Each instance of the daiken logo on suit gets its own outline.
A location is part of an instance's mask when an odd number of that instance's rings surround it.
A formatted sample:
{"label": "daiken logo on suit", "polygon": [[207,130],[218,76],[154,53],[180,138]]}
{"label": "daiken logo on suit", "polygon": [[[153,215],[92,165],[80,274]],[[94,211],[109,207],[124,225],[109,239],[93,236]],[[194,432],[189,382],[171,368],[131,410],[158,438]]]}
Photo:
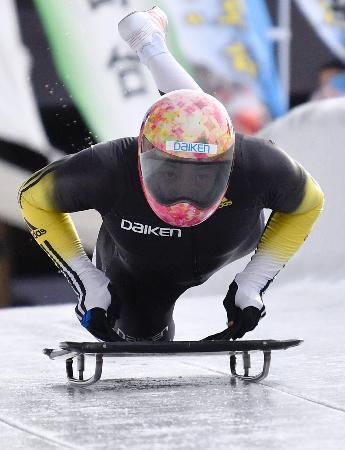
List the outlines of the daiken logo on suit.
{"label": "daiken logo on suit", "polygon": [[140,234],[148,235],[152,235],[164,237],[175,237],[173,236],[181,237],[182,234],[181,229],[175,228],[169,228],[153,227],[149,225],[131,221],[126,219],[121,219],[121,228],[125,230],[134,232]]}

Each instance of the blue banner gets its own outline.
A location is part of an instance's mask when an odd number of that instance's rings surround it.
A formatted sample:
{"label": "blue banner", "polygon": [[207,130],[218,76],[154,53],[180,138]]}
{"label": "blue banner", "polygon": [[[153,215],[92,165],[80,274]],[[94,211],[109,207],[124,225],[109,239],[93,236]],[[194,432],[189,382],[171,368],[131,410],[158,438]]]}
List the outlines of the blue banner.
{"label": "blue banner", "polygon": [[269,31],[272,27],[272,23],[265,0],[246,0],[246,7],[247,26],[243,36],[243,41],[256,64],[258,68],[256,80],[259,92],[263,100],[269,107],[274,118],[283,114],[287,111],[287,100],[286,95],[283,91],[280,81],[278,77],[277,68],[274,52],[274,45],[272,41],[269,37]]}
{"label": "blue banner", "polygon": [[[171,26],[170,30],[173,34],[170,47],[173,51],[191,72],[203,89],[219,98],[228,108],[233,117],[239,109],[239,105],[243,104],[242,111],[249,110],[249,104],[254,105],[255,101],[261,102],[267,113],[271,117],[276,117],[285,113],[287,109],[287,100],[278,76],[274,52],[274,45],[269,35],[272,25],[266,2],[262,0],[215,0],[211,2],[207,0],[174,0],[174,2],[161,0],[159,3],[168,14]],[[257,104],[254,109],[258,110]],[[264,115],[261,110],[260,115]]]}

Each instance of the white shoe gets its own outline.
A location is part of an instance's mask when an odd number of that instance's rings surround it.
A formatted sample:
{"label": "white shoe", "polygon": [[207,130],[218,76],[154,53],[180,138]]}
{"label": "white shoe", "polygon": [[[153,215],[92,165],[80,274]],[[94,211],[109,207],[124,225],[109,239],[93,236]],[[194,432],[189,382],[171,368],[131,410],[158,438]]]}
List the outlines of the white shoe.
{"label": "white shoe", "polygon": [[[130,13],[121,20],[118,25],[119,34],[126,42],[138,55],[142,62],[146,63],[148,58],[157,54],[162,53],[167,51],[165,44],[165,37],[168,25],[168,19],[166,15],[159,7],[156,6],[151,9],[146,11],[138,11]],[[143,47],[151,45],[152,49],[147,49],[143,53]]]}

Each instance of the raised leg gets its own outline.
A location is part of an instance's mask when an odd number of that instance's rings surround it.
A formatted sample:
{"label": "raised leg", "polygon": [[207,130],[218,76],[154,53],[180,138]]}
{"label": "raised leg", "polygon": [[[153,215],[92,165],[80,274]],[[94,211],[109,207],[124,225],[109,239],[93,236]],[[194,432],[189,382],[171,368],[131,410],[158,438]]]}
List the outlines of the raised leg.
{"label": "raised leg", "polygon": [[121,37],[125,40],[132,50],[136,52],[141,62],[147,66],[153,77],[157,87],[161,93],[167,93],[179,89],[188,89],[199,90],[201,89],[191,76],[184,69],[170,52],[166,44],[165,37],[168,25],[168,21],[164,12],[157,6],[147,11],[141,11],[130,14],[121,20],[118,26]]}

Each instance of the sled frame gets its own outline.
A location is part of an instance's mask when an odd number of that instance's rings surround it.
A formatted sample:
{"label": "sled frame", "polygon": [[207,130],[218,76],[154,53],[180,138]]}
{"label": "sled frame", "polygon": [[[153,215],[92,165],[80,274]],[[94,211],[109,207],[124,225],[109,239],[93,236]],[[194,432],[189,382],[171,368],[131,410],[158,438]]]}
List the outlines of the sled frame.
{"label": "sled frame", "polygon": [[[85,380],[83,376],[85,368],[85,354],[80,354],[76,356],[77,366],[77,370],[79,374],[79,378],[75,378],[73,368],[73,362],[74,358],[70,358],[66,359],[66,372],[68,381],[70,385],[78,386],[89,386],[97,382],[101,378],[103,365],[103,354],[95,354],[95,371],[93,376]],[[230,369],[232,377],[242,380],[242,381],[255,382],[262,380],[268,376],[271,362],[271,351],[263,351],[264,359],[262,371],[256,375],[249,375],[249,370],[251,366],[250,356],[249,352],[242,352],[244,375],[238,374],[236,370],[237,362],[236,354],[230,354]]]}
{"label": "sled frame", "polygon": [[[63,357],[65,358],[67,380],[70,386],[86,387],[94,384],[101,379],[104,356],[110,357],[153,356],[181,355],[179,356],[196,355],[227,354],[230,358],[230,373],[233,380],[238,379],[247,382],[257,382],[266,378],[269,374],[271,359],[271,351],[286,349],[300,344],[304,341],[300,339],[292,339],[283,341],[272,340],[240,341],[211,341],[207,342],[197,341],[156,342],[118,343],[90,343],[64,342],[60,343],[60,350],[44,349],[43,352],[51,359]],[[250,374],[252,352],[261,352],[263,356],[263,366],[261,372],[255,375]],[[94,373],[90,378],[84,379],[85,363],[85,355],[95,356],[95,368]],[[242,355],[243,375],[237,372],[237,355]],[[76,375],[74,369],[74,362],[77,362]]]}

